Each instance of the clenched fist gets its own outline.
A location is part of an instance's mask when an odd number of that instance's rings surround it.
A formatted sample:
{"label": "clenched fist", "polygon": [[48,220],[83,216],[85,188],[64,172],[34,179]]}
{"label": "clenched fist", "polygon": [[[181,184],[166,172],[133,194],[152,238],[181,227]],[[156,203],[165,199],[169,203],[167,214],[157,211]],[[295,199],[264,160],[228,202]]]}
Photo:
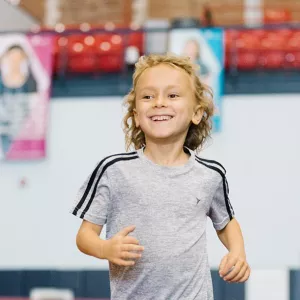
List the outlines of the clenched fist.
{"label": "clenched fist", "polygon": [[236,283],[241,283],[247,281],[250,275],[250,268],[248,264],[244,255],[239,255],[232,253],[228,253],[222,260],[219,269],[219,273],[222,278],[226,281],[231,283],[235,282]]}
{"label": "clenched fist", "polygon": [[134,259],[139,259],[143,255],[141,254],[145,247],[139,245],[139,241],[135,238],[127,235],[135,230],[135,226],[129,226],[123,229],[110,239],[106,241],[103,247],[103,254],[104,258],[115,264],[122,266],[131,266],[135,264]]}

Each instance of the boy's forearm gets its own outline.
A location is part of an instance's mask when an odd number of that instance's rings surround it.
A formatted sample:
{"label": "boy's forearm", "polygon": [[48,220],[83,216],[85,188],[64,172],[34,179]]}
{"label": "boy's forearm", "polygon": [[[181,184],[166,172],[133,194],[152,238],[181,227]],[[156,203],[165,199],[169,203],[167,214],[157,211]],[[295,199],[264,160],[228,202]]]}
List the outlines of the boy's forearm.
{"label": "boy's forearm", "polygon": [[244,240],[242,234],[239,224],[236,219],[232,219],[223,230],[219,231],[217,231],[218,236],[221,241],[228,250],[230,252],[235,252],[241,254],[245,254]]}
{"label": "boy's forearm", "polygon": [[84,253],[91,256],[101,259],[105,259],[104,254],[104,249],[106,241],[107,240],[104,240],[100,239],[96,232],[88,230],[83,230],[85,231],[79,231],[76,238],[76,243],[79,250]]}

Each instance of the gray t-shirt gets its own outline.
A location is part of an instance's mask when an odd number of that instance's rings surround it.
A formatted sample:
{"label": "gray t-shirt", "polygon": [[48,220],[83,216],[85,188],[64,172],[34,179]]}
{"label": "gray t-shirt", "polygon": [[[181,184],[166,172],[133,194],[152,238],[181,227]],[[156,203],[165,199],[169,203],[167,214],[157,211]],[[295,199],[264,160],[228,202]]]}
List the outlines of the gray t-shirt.
{"label": "gray t-shirt", "polygon": [[190,153],[190,158],[184,166],[164,166],[158,165],[148,159],[141,149],[134,152],[113,155],[105,158],[100,162],[81,188],[72,211],[74,215],[93,223],[100,225],[106,224],[106,232],[108,240],[126,226],[135,225],[136,229],[130,235],[138,239],[141,245],[145,247],[142,258],[136,261],[136,265],[129,267],[120,266],[110,263],[110,276],[111,300],[178,300],[212,300],[213,296],[211,276],[208,261],[206,238],[206,225],[207,215],[211,218],[215,229],[220,230],[232,219],[234,213],[228,197],[228,186],[225,174],[225,170],[218,162],[202,159],[195,155],[194,151],[184,149]]}

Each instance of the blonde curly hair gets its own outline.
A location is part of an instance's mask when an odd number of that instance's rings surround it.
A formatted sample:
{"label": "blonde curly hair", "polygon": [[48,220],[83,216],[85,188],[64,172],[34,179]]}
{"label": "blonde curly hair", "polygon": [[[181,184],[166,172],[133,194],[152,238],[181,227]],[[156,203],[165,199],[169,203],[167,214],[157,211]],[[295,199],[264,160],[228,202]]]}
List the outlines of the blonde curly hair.
{"label": "blonde curly hair", "polygon": [[145,136],[141,128],[136,126],[134,115],[134,110],[136,106],[136,92],[135,92],[138,80],[144,71],[149,68],[154,67],[160,64],[166,64],[170,66],[184,70],[191,77],[194,87],[194,94],[197,101],[203,111],[203,116],[200,123],[196,125],[192,123],[189,128],[185,141],[184,146],[194,150],[202,147],[205,141],[210,135],[212,127],[212,117],[214,112],[213,97],[211,89],[205,84],[201,82],[198,73],[198,66],[192,63],[188,57],[177,56],[168,54],[164,55],[153,55],[144,56],[143,55],[135,65],[135,71],[133,75],[133,86],[129,93],[125,98],[124,104],[127,109],[127,112],[123,120],[123,130],[125,134],[126,149],[129,150],[132,144],[136,150],[146,145]]}

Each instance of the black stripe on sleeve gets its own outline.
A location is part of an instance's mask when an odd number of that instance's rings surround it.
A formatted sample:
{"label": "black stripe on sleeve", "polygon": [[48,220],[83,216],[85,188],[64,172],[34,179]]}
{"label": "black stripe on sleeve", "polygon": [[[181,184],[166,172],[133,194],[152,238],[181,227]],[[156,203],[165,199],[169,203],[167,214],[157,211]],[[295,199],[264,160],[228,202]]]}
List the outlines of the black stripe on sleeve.
{"label": "black stripe on sleeve", "polygon": [[226,178],[224,173],[218,168],[214,166],[209,165],[198,159],[198,157],[196,157],[196,161],[205,166],[213,170],[214,170],[220,174],[222,178],[223,184],[223,188],[225,203],[227,212],[230,218],[231,221],[233,217],[232,212],[230,207],[231,205],[228,197],[226,183]]}
{"label": "black stripe on sleeve", "polygon": [[100,180],[106,169],[117,162],[122,161],[132,160],[138,158],[139,156],[135,155],[137,156],[124,157],[120,157],[113,160],[107,163],[103,168],[97,180],[95,185],[91,196],[85,208],[82,213],[81,212],[80,218],[84,218],[85,215],[89,209],[94,199],[95,195],[97,191],[97,187]]}
{"label": "black stripe on sleeve", "polygon": [[95,169],[94,170],[89,180],[86,188],[84,193],[76,207],[72,213],[74,215],[76,215],[79,209],[81,208],[85,201],[91,189],[97,175],[98,171],[103,164],[106,160],[112,157],[119,156],[128,156],[136,154],[136,151],[133,152],[125,153],[111,155],[102,159]]}
{"label": "black stripe on sleeve", "polygon": [[217,165],[220,167],[221,167],[225,174],[226,174],[226,170],[223,165],[218,162],[214,160],[210,160],[201,158],[197,156],[195,156],[197,159],[205,163],[209,163]]}
{"label": "black stripe on sleeve", "polygon": [[[227,196],[229,193],[229,187],[227,179],[225,178],[226,185],[227,189]],[[229,204],[234,215],[234,210],[231,204],[231,203],[229,199]]]}

